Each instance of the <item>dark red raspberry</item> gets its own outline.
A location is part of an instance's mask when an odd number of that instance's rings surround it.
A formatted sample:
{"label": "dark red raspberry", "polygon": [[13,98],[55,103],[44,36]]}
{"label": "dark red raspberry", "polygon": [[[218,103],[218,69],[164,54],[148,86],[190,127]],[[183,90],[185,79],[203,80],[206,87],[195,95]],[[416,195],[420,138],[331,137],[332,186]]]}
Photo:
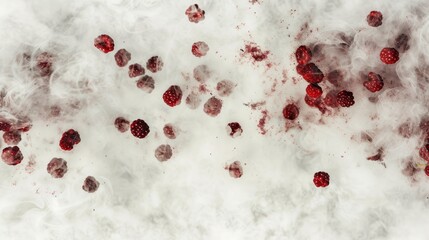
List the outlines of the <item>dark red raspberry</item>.
{"label": "dark red raspberry", "polygon": [[132,135],[138,138],[144,138],[149,134],[150,130],[150,129],[148,125],[145,121],[141,119],[136,119],[138,120],[135,120],[131,123],[130,128]]}
{"label": "dark red raspberry", "polygon": [[47,171],[52,177],[57,178],[62,178],[68,170],[67,163],[64,159],[60,158],[54,158],[48,163],[47,167]]}
{"label": "dark red raspberry", "polygon": [[425,160],[429,162],[429,144],[425,144],[424,146],[420,148],[419,153],[420,157]]}
{"label": "dark red raspberry", "polygon": [[383,88],[384,84],[382,77],[376,73],[370,72],[368,75],[368,80],[363,83],[363,84],[369,91],[374,92],[380,91]]}
{"label": "dark red raspberry", "polygon": [[427,176],[429,176],[429,165],[425,167],[424,171]]}
{"label": "dark red raspberry", "polygon": [[61,139],[60,138],[60,143],[59,145],[63,150],[68,151],[72,150],[74,145],[75,145],[81,142],[80,136],[78,132],[72,129],[67,130],[69,131],[64,132]]}
{"label": "dark red raspberry", "polygon": [[243,174],[243,169],[241,165],[240,161],[235,161],[227,167],[227,171],[228,170],[231,177],[236,178],[240,178]]}
{"label": "dark red raspberry", "polygon": [[218,82],[216,86],[216,89],[221,97],[225,97],[230,95],[235,87],[234,83],[231,81],[227,80],[223,80],[219,82]]}
{"label": "dark red raspberry", "polygon": [[307,82],[317,84],[315,83],[319,83],[323,80],[324,76],[324,75],[318,67],[313,63],[309,63],[302,68],[301,73],[302,71],[302,76]]}
{"label": "dark red raspberry", "polygon": [[354,99],[353,93],[345,90],[338,92],[336,99],[338,103],[341,107],[349,107],[355,104]]}
{"label": "dark red raspberry", "polygon": [[334,90],[332,90],[328,92],[323,100],[326,106],[332,107],[333,108],[337,108],[339,105],[337,101],[337,96],[338,92]]}
{"label": "dark red raspberry", "polygon": [[319,85],[315,84],[309,84],[306,89],[306,92],[309,97],[314,98],[319,98],[323,94],[323,90],[322,89]]}
{"label": "dark red raspberry", "polygon": [[163,131],[165,136],[170,139],[175,139],[176,137],[176,130],[171,124],[167,124],[163,127]]}
{"label": "dark red raspberry", "polygon": [[295,53],[296,60],[299,65],[304,65],[308,64],[311,60],[312,56],[312,54],[309,48],[305,46],[301,45],[303,46],[298,47],[298,48]]}
{"label": "dark red raspberry", "polygon": [[123,117],[119,117],[117,118],[116,118],[114,123],[115,127],[119,130],[118,131],[123,133],[124,132],[128,131],[130,124],[130,122],[124,118]]}
{"label": "dark red raspberry", "polygon": [[114,40],[109,36],[105,34],[103,34],[94,39],[94,46],[101,51],[105,53],[106,53],[110,52],[114,50]]}
{"label": "dark red raspberry", "polygon": [[394,48],[383,48],[380,53],[380,59],[383,63],[388,64],[392,64],[396,63],[399,59],[399,52]]}
{"label": "dark red raspberry", "polygon": [[23,156],[19,148],[20,147],[14,146],[12,147],[7,147],[3,149],[2,154],[2,159],[6,164],[11,165],[15,165],[19,164],[23,160]]}
{"label": "dark red raspberry", "polygon": [[145,71],[144,69],[141,65],[136,63],[137,64],[133,64],[129,65],[129,71],[128,73],[130,78],[133,78],[139,76],[144,75]]}
{"label": "dark red raspberry", "polygon": [[306,94],[304,100],[308,106],[313,107],[318,107],[316,106],[320,103],[321,99],[319,98],[313,98],[307,95]]}
{"label": "dark red raspberry", "polygon": [[299,110],[297,106],[295,104],[291,103],[291,104],[286,105],[283,110],[283,115],[285,119],[290,120],[295,120],[299,115]]}
{"label": "dark red raspberry", "polygon": [[209,50],[209,46],[204,42],[200,41],[199,42],[195,42],[192,46],[192,48],[191,50],[193,55],[197,57],[201,57],[206,55]]}
{"label": "dark red raspberry", "polygon": [[215,97],[211,97],[211,98],[207,100],[207,101],[204,105],[203,111],[208,115],[212,117],[216,117],[221,111],[222,107],[222,100],[219,99]]}
{"label": "dark red raspberry", "polygon": [[2,131],[7,132],[11,130],[12,125],[9,123],[5,121],[0,121],[0,131]]}
{"label": "dark red raspberry", "polygon": [[243,131],[240,124],[237,122],[230,122],[232,123],[228,123],[228,125],[227,129],[230,136],[234,138],[239,136],[241,135]]}
{"label": "dark red raspberry", "polygon": [[180,87],[176,85],[172,85],[164,92],[163,97],[164,102],[169,106],[172,107],[179,105],[181,103],[182,95],[182,91]]}
{"label": "dark red raspberry", "polygon": [[21,135],[20,131],[8,131],[10,132],[5,132],[3,135],[4,142],[9,145],[17,145],[21,140]]}
{"label": "dark red raspberry", "polygon": [[163,62],[161,58],[157,56],[153,56],[147,61],[146,68],[153,73],[155,73],[162,70],[163,66]]}
{"label": "dark red raspberry", "polygon": [[205,11],[200,9],[198,5],[196,4],[192,4],[194,5],[189,6],[185,12],[186,16],[187,15],[190,22],[198,23],[200,21],[204,20],[205,16]]}
{"label": "dark red raspberry", "polygon": [[381,12],[377,11],[371,11],[367,16],[367,21],[369,26],[376,27],[382,25],[382,21],[383,17]]}
{"label": "dark red raspberry", "polygon": [[85,191],[89,193],[92,193],[96,191],[99,187],[99,183],[94,177],[90,176],[88,176],[84,181],[82,188]]}
{"label": "dark red raspberry", "polygon": [[136,81],[136,84],[137,88],[141,89],[146,92],[149,93],[150,93],[154,90],[155,86],[155,82],[153,78],[147,75],[144,76],[140,78],[140,79]]}
{"label": "dark red raspberry", "polygon": [[162,162],[169,160],[172,156],[172,147],[171,149],[170,145],[166,144],[167,145],[161,145],[157,147],[155,151],[155,155],[156,159]]}
{"label": "dark red raspberry", "polygon": [[296,67],[296,71],[299,75],[303,75],[304,73],[304,69],[305,65],[297,65]]}
{"label": "dark red raspberry", "polygon": [[330,178],[328,173],[319,171],[321,172],[317,172],[314,174],[313,183],[314,183],[316,187],[327,187],[329,184]]}
{"label": "dark red raspberry", "polygon": [[116,62],[119,67],[123,67],[127,65],[129,61],[130,59],[131,61],[131,54],[125,49],[121,49],[117,51],[114,56]]}

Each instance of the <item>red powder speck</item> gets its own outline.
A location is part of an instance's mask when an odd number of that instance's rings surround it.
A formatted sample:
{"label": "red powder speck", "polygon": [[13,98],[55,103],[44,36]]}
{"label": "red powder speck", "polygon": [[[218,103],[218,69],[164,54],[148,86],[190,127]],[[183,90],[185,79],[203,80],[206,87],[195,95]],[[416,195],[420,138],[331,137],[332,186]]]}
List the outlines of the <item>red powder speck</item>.
{"label": "red powder speck", "polygon": [[254,43],[250,43],[246,45],[245,46],[245,54],[250,54],[255,61],[259,62],[264,60],[268,58],[269,51],[262,51],[258,45]]}
{"label": "red powder speck", "polygon": [[268,116],[268,111],[266,110],[261,111],[262,115],[263,114],[262,118],[260,118],[258,125],[257,125],[260,130],[260,132],[263,136],[264,135],[268,132],[267,131],[265,128],[265,126]]}

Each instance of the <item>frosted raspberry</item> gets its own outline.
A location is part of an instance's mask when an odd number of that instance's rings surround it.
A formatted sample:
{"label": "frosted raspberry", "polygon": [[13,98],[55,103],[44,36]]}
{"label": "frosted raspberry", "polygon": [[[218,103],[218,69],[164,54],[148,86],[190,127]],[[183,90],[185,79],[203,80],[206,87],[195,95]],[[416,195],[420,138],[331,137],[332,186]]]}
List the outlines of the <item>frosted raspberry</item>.
{"label": "frosted raspberry", "polygon": [[172,156],[172,147],[171,149],[170,145],[166,144],[167,145],[161,145],[157,147],[155,151],[155,155],[156,159],[162,162],[169,160]]}
{"label": "frosted raspberry", "polygon": [[326,105],[330,107],[335,108],[339,106],[339,105],[337,101],[337,97],[338,91],[332,90],[328,92],[323,100],[325,104]]}
{"label": "frosted raspberry", "polygon": [[2,131],[7,132],[11,130],[12,125],[9,123],[5,121],[0,121],[0,131]]}
{"label": "frosted raspberry", "polygon": [[209,46],[204,42],[200,41],[199,42],[195,42],[192,46],[192,48],[191,50],[193,55],[197,57],[201,57],[206,55],[209,50]]}
{"label": "frosted raspberry", "polygon": [[193,75],[196,80],[202,83],[206,81],[206,80],[210,78],[210,71],[206,65],[200,65],[196,67],[195,67],[193,71]]}
{"label": "frosted raspberry", "polygon": [[138,120],[135,120],[131,123],[130,128],[132,135],[138,138],[144,138],[149,134],[150,130],[150,129],[148,125],[145,121],[141,119],[136,119]]}
{"label": "frosted raspberry", "polygon": [[118,131],[122,133],[128,131],[130,124],[130,122],[124,118],[123,117],[120,117],[116,118],[114,123],[115,127],[119,130]]}
{"label": "frosted raspberry", "polygon": [[310,62],[312,57],[312,54],[309,48],[305,46],[301,45],[303,46],[298,47],[298,48],[295,53],[296,61],[297,61],[299,65],[304,65]]}
{"label": "frosted raspberry", "polygon": [[329,184],[330,178],[328,173],[319,171],[321,172],[316,172],[314,175],[314,177],[313,181],[316,187],[327,187]]}
{"label": "frosted raspberry", "polygon": [[92,193],[96,191],[99,187],[99,183],[94,177],[90,176],[88,176],[84,181],[82,188],[85,191],[89,193]]}
{"label": "frosted raspberry", "polygon": [[114,50],[114,40],[109,36],[105,34],[103,34],[94,39],[94,46],[101,51],[105,53],[106,53],[110,52]]}
{"label": "frosted raspberry", "polygon": [[205,16],[205,11],[199,8],[200,7],[196,4],[193,4],[186,9],[185,14],[187,15],[190,22],[198,23],[200,21],[204,20]]}
{"label": "frosted raspberry", "polygon": [[383,17],[381,12],[377,11],[372,11],[368,14],[367,19],[368,25],[373,27],[377,27],[381,25],[382,25],[382,21]]}
{"label": "frosted raspberry", "polygon": [[221,111],[222,105],[222,100],[219,99],[215,97],[211,97],[211,98],[207,100],[207,101],[204,105],[204,109],[203,109],[206,114],[212,117],[216,117]]}
{"label": "frosted raspberry", "polygon": [[133,64],[129,65],[129,71],[128,73],[130,78],[133,78],[139,76],[144,75],[145,71],[144,69],[141,65],[136,63],[137,64]]}
{"label": "frosted raspberry", "polygon": [[48,163],[47,167],[47,171],[52,177],[57,178],[62,178],[68,170],[67,163],[64,159],[60,158],[54,158]]}
{"label": "frosted raspberry", "polygon": [[131,61],[131,54],[125,49],[121,49],[117,51],[114,56],[116,62],[119,67],[123,67],[127,65],[129,61],[130,59]]}
{"label": "frosted raspberry", "polygon": [[21,136],[20,131],[8,131],[10,132],[5,132],[3,135],[4,142],[9,145],[17,145],[21,140]]}
{"label": "frosted raspberry", "polygon": [[63,150],[68,151],[72,150],[74,145],[75,145],[81,142],[80,136],[78,132],[72,129],[67,130],[69,131],[64,132],[61,139],[60,138],[60,143],[59,145]]}
{"label": "frosted raspberry", "polygon": [[369,91],[374,92],[380,91],[383,88],[384,84],[383,80],[380,75],[376,74],[377,73],[370,72],[368,75],[368,80],[363,83],[363,84]]}
{"label": "frosted raspberry", "polygon": [[182,95],[182,91],[180,87],[176,85],[172,85],[164,92],[163,97],[164,102],[169,106],[172,107],[179,105],[181,103]]}
{"label": "frosted raspberry", "polygon": [[342,107],[349,107],[355,104],[353,93],[345,90],[344,90],[337,93],[337,97],[336,97],[338,104]]}
{"label": "frosted raspberry", "polygon": [[243,169],[241,165],[240,161],[235,161],[227,167],[227,171],[228,170],[231,177],[236,178],[240,178],[243,174]]}
{"label": "frosted raspberry", "polygon": [[399,52],[394,48],[383,48],[380,53],[380,59],[383,63],[388,64],[392,64],[396,63],[399,59]]}
{"label": "frosted raspberry", "polygon": [[313,63],[311,63],[304,65],[304,67],[300,71],[302,76],[307,82],[317,84],[315,83],[319,83],[323,80],[324,76],[324,75],[318,67]]}
{"label": "frosted raspberry", "polygon": [[155,73],[162,70],[163,66],[163,62],[161,58],[157,56],[153,56],[147,61],[146,68],[153,73]]}
{"label": "frosted raspberry", "polygon": [[195,109],[200,105],[202,100],[201,99],[199,94],[192,92],[186,98],[186,102],[187,106],[191,109]]}
{"label": "frosted raspberry", "polygon": [[163,131],[165,136],[170,139],[175,139],[176,137],[175,129],[171,124],[167,124],[163,127]]}
{"label": "frosted raspberry", "polygon": [[241,135],[243,131],[240,124],[237,122],[230,122],[232,123],[228,123],[228,127],[227,128],[229,135],[233,137],[234,138],[240,136],[241,136]]}
{"label": "frosted raspberry", "polygon": [[235,87],[234,83],[228,80],[223,80],[219,82],[218,81],[216,88],[220,96],[225,97],[230,95]]}
{"label": "frosted raspberry", "polygon": [[428,177],[429,175],[429,166],[426,166],[424,170],[425,173]]}
{"label": "frosted raspberry", "polygon": [[7,147],[3,149],[1,157],[4,162],[9,165],[15,165],[19,164],[23,160],[23,156],[19,148],[20,147],[15,146],[13,147]]}
{"label": "frosted raspberry", "polygon": [[283,110],[283,115],[285,119],[290,120],[295,120],[299,115],[299,110],[297,106],[295,104],[291,103],[291,104],[286,105]]}
{"label": "frosted raspberry", "polygon": [[144,76],[140,78],[140,79],[136,81],[136,84],[137,88],[141,89],[146,92],[149,93],[150,93],[154,90],[155,86],[155,83],[153,78],[147,75]]}

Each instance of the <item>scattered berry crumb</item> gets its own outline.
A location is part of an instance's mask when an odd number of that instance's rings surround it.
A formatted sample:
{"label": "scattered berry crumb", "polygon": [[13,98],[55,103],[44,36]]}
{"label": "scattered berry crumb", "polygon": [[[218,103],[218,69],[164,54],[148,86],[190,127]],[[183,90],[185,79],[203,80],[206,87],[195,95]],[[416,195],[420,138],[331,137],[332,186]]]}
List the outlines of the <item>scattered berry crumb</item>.
{"label": "scattered berry crumb", "polygon": [[314,183],[316,187],[327,187],[329,184],[330,178],[328,173],[319,171],[321,172],[317,172],[314,174],[313,183]]}

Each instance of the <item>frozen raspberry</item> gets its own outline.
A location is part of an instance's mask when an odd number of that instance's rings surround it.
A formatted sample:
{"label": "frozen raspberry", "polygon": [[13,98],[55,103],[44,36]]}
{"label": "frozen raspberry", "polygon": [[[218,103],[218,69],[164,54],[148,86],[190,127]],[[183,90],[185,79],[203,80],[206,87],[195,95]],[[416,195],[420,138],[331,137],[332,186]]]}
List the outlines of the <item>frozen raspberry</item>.
{"label": "frozen raspberry", "polygon": [[207,100],[207,101],[204,105],[204,109],[203,109],[206,114],[212,117],[216,117],[221,111],[222,105],[222,100],[219,99],[215,97],[211,97],[211,98]]}
{"label": "frozen raspberry", "polygon": [[161,145],[157,147],[155,151],[155,155],[156,159],[162,162],[169,160],[172,156],[172,147],[171,149],[170,145],[166,144],[167,145]]}
{"label": "frozen raspberry", "polygon": [[394,48],[383,48],[380,53],[380,59],[383,63],[388,64],[392,64],[396,63],[399,59],[399,52]]}
{"label": "frozen raspberry", "polygon": [[227,128],[229,135],[233,137],[234,138],[240,136],[241,136],[241,135],[243,131],[240,124],[237,122],[230,122],[232,123],[228,123],[228,127]]}
{"label": "frozen raspberry", "polygon": [[138,138],[144,138],[149,134],[150,130],[150,129],[148,125],[145,121],[141,119],[136,119],[138,120],[135,120],[131,123],[130,128],[132,135]]}
{"label": "frozen raspberry", "polygon": [[2,159],[6,164],[11,165],[15,165],[19,164],[23,160],[23,156],[19,148],[20,147],[15,146],[13,147],[7,147],[3,149],[2,154]]}
{"label": "frozen raspberry", "polygon": [[195,109],[200,105],[202,100],[201,99],[199,94],[192,92],[186,98],[186,102],[187,106],[191,109]]}
{"label": "frozen raspberry", "polygon": [[21,140],[21,135],[20,131],[8,131],[10,132],[5,132],[3,135],[4,142],[9,145],[17,145]]}
{"label": "frozen raspberry", "polygon": [[312,54],[309,48],[305,46],[301,45],[303,46],[298,47],[298,48],[295,53],[296,61],[297,61],[299,65],[305,65],[311,61],[312,55]]}
{"label": "frozen raspberry", "polygon": [[196,4],[192,4],[194,5],[189,6],[185,12],[186,16],[187,15],[190,22],[198,23],[200,21],[204,20],[205,16],[205,11],[200,9],[198,5]]}
{"label": "frozen raspberry", "polygon": [[377,27],[381,25],[382,25],[382,21],[383,17],[381,12],[377,11],[372,11],[368,14],[367,19],[368,25],[373,27]]}
{"label": "frozen raspberry", "polygon": [[425,160],[429,162],[429,144],[425,144],[424,146],[420,148],[419,153],[420,157]]}
{"label": "frozen raspberry", "polygon": [[119,132],[123,133],[127,131],[128,131],[130,124],[130,122],[124,118],[122,117],[118,117],[117,119],[116,117],[114,124],[116,128],[117,128]]}
{"label": "frozen raspberry", "polygon": [[283,115],[285,119],[290,120],[295,120],[299,115],[299,110],[297,106],[295,104],[291,103],[291,104],[286,105],[283,110]]}
{"label": "frozen raspberry", "polygon": [[147,75],[144,76],[140,78],[140,79],[136,81],[136,84],[137,88],[141,89],[146,92],[149,93],[151,93],[154,89],[155,85],[154,85],[155,83],[153,78]]}
{"label": "frozen raspberry", "polygon": [[61,139],[60,138],[60,142],[59,146],[60,146],[62,150],[68,151],[72,150],[74,145],[75,145],[81,142],[80,136],[78,132],[72,129],[67,130],[69,131],[64,132]]}
{"label": "frozen raspberry", "polygon": [[322,89],[319,85],[315,84],[309,84],[306,89],[306,92],[309,97],[314,98],[320,98],[323,93]]}
{"label": "frozen raspberry", "polygon": [[204,42],[200,41],[199,42],[195,42],[192,46],[192,54],[197,57],[201,57],[206,55],[209,50],[209,46]]}
{"label": "frozen raspberry", "polygon": [[196,67],[195,67],[193,71],[193,75],[196,81],[203,83],[204,82],[208,79],[210,78],[210,71],[206,65],[200,65]]}
{"label": "frozen raspberry", "polygon": [[427,176],[429,176],[429,165],[425,167],[424,171]]}
{"label": "frozen raspberry", "polygon": [[163,66],[163,62],[161,58],[157,56],[153,56],[147,61],[146,68],[153,73],[155,73],[162,70]]}
{"label": "frozen raspberry", "polygon": [[52,54],[51,54],[47,52],[43,52],[36,56],[37,71],[38,70],[40,76],[43,77],[49,76],[51,75],[53,71],[52,66],[53,62],[54,62]]}
{"label": "frozen raspberry", "polygon": [[245,46],[245,52],[250,54],[255,61],[259,62],[264,60],[268,58],[269,51],[262,51],[260,47],[256,44],[254,43],[250,43]]}
{"label": "frozen raspberry", "polygon": [[179,105],[181,103],[182,95],[182,91],[180,87],[176,85],[172,85],[164,92],[163,97],[164,102],[169,106],[172,107]]}
{"label": "frozen raspberry", "polygon": [[93,192],[97,191],[98,187],[99,187],[99,183],[94,177],[90,176],[88,176],[84,181],[82,188],[85,191],[89,193],[93,193]]}
{"label": "frozen raspberry", "polygon": [[123,67],[127,65],[129,61],[130,59],[131,61],[131,54],[125,49],[121,49],[117,51],[114,56],[116,62],[119,67]]}
{"label": "frozen raspberry", "polygon": [[345,90],[338,92],[337,97],[336,96],[338,104],[342,107],[349,107],[355,104],[354,99],[353,93]]}
{"label": "frozen raspberry", "polygon": [[240,161],[234,161],[233,163],[229,165],[226,169],[228,170],[231,177],[236,178],[240,178],[243,174],[243,170]]}
{"label": "frozen raspberry", "polygon": [[171,139],[175,139],[176,137],[176,133],[175,133],[176,131],[174,127],[170,124],[166,124],[163,128],[164,135],[168,138]]}
{"label": "frozen raspberry", "polygon": [[370,72],[368,75],[368,80],[363,83],[363,84],[369,91],[374,92],[380,91],[383,88],[384,84],[383,80],[380,75],[376,74],[377,73]]}
{"label": "frozen raspberry", "polygon": [[94,46],[101,51],[105,53],[108,53],[114,50],[114,40],[109,36],[105,34],[103,34],[94,39]]}
{"label": "frozen raspberry", "polygon": [[225,97],[230,95],[235,87],[233,82],[232,82],[228,80],[223,80],[219,82],[218,81],[216,88],[220,96]]}
{"label": "frozen raspberry", "polygon": [[314,175],[313,181],[316,187],[326,187],[330,184],[329,183],[330,178],[328,173],[324,172],[316,172]]}
{"label": "frozen raspberry", "polygon": [[319,83],[323,80],[324,76],[324,75],[318,67],[313,63],[309,63],[303,67],[301,71],[302,73],[301,75],[307,82],[317,84],[315,83]]}
{"label": "frozen raspberry", "polygon": [[0,131],[2,131],[6,132],[10,131],[12,126],[11,125],[11,124],[5,121],[0,121]]}
{"label": "frozen raspberry", "polygon": [[320,103],[321,99],[319,98],[313,98],[307,95],[306,94],[304,100],[308,106],[313,107],[318,107],[316,106]]}
{"label": "frozen raspberry", "polygon": [[398,51],[399,52],[403,52],[409,49],[409,47],[410,47],[408,43],[409,41],[409,36],[405,34],[400,34],[395,40],[395,46],[394,46]]}
{"label": "frozen raspberry", "polygon": [[339,105],[337,100],[337,96],[338,92],[334,90],[332,90],[328,92],[323,100],[326,106],[332,107],[333,108],[337,108]]}
{"label": "frozen raspberry", "polygon": [[67,163],[64,159],[60,158],[53,158],[49,163],[47,166],[47,171],[52,177],[57,178],[61,178],[64,176],[68,169],[67,167]]}
{"label": "frozen raspberry", "polygon": [[128,73],[130,78],[133,78],[139,76],[144,75],[145,71],[144,69],[141,65],[136,63],[137,64],[133,64],[129,65],[129,71]]}
{"label": "frozen raspberry", "polygon": [[296,67],[296,71],[299,75],[303,75],[304,73],[304,69],[305,65],[297,65]]}

